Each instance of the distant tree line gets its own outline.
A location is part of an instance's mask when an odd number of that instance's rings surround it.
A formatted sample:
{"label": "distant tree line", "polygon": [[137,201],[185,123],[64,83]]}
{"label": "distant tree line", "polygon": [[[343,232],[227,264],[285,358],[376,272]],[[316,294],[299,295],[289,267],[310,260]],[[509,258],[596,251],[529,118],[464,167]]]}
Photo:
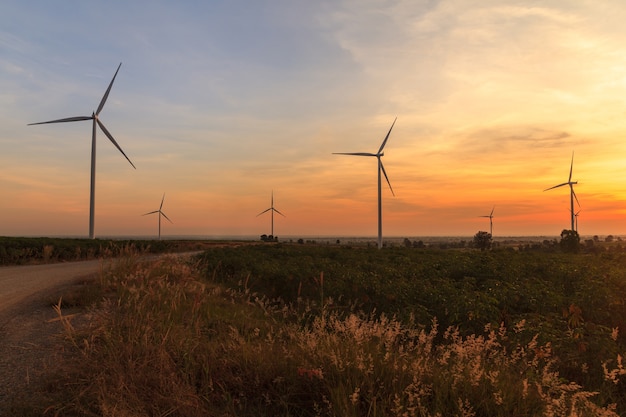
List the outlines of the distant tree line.
{"label": "distant tree line", "polygon": [[[449,249],[498,250],[507,250],[549,252],[580,253],[626,252],[622,237],[612,235],[608,235],[602,239],[597,235],[583,241],[576,231],[565,229],[561,232],[560,239],[545,239],[541,241],[535,241],[521,242],[515,239],[495,241],[490,233],[483,231],[477,232],[471,240],[455,240],[427,243],[422,240],[412,240],[408,238],[403,239],[401,246],[412,249],[438,249],[445,250]],[[287,243],[310,244],[319,244],[315,239],[289,239]],[[261,235],[261,240],[268,242],[277,242],[279,238],[269,235]],[[374,243],[370,242],[362,243],[344,242],[343,245],[365,245],[370,248]],[[393,247],[399,244],[385,241],[384,247]],[[324,242],[328,245],[332,244],[341,245],[342,241],[338,239],[333,242]]]}

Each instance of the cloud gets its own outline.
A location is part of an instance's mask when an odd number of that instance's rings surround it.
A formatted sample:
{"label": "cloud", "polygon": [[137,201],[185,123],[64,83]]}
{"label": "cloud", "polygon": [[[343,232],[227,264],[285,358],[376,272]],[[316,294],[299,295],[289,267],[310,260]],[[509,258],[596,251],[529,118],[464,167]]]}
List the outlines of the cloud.
{"label": "cloud", "polygon": [[518,154],[530,152],[540,153],[543,148],[559,148],[566,144],[572,147],[575,140],[570,133],[563,131],[556,131],[545,128],[524,125],[519,126],[494,126],[466,132],[455,142],[454,152],[460,156],[464,155],[479,156],[485,159],[490,159],[496,157],[506,157],[512,153]]}

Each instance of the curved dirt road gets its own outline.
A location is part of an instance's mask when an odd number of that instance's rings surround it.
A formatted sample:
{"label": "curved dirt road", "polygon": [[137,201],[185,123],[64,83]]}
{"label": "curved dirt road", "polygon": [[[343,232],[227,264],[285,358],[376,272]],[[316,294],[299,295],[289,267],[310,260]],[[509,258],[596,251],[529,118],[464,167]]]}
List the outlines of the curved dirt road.
{"label": "curved dirt road", "polygon": [[[0,416],[11,415],[11,404],[15,401],[19,404],[28,404],[33,398],[45,402],[45,384],[36,383],[48,370],[56,368],[59,356],[65,354],[59,339],[63,329],[52,307],[44,301],[45,297],[60,291],[58,289],[97,276],[101,269],[106,270],[114,266],[115,259],[108,259],[52,264],[0,267]],[[140,258],[142,262],[165,256],[190,256],[201,251],[150,255]]]}
{"label": "curved dirt road", "polygon": [[[92,275],[110,267],[116,258],[52,264],[0,267],[0,318],[11,309],[17,306],[28,298],[40,292],[66,284],[70,284],[82,278]],[[177,253],[167,253],[159,255],[148,255],[141,258],[143,261],[165,256],[189,256],[200,253],[202,251],[193,251]]]}
{"label": "curved dirt road", "polygon": [[7,311],[19,304],[30,296],[38,292],[64,284],[70,283],[79,278],[94,274],[112,261],[110,260],[92,260],[86,261],[52,264],[0,267],[0,316]]}

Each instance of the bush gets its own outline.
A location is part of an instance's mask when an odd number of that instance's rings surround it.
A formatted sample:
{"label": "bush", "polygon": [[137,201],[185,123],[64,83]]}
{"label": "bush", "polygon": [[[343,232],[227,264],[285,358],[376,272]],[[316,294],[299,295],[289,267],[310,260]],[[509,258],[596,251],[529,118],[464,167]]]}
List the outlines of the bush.
{"label": "bush", "polygon": [[577,232],[573,230],[564,229],[561,233],[561,239],[559,243],[562,251],[566,253],[578,253],[580,250],[580,238]]}
{"label": "bush", "polygon": [[475,236],[474,234],[473,243],[474,247],[475,247],[483,251],[490,248],[492,244],[492,236],[490,233],[483,231],[478,231]]}

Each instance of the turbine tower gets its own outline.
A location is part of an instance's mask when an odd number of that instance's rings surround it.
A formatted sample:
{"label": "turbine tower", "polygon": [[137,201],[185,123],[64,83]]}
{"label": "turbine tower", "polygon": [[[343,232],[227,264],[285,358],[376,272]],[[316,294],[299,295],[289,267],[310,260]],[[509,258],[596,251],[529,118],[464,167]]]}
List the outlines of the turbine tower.
{"label": "turbine tower", "polygon": [[575,199],[577,203],[580,208],[580,204],[574,191],[573,185],[577,184],[577,181],[572,181],[573,164],[574,152],[572,152],[572,156],[568,181],[543,190],[546,191],[557,188],[562,186],[569,185],[570,189],[570,205],[571,229],[569,230],[575,231],[575,219],[574,202]]}
{"label": "turbine tower", "polygon": [[287,217],[274,207],[273,189],[272,191],[271,196],[271,206],[267,209],[258,214],[257,217],[269,211],[271,212],[271,237],[274,238],[274,211],[284,217]]}
{"label": "turbine tower", "polygon": [[171,223],[173,223],[166,215],[162,210],[164,199],[165,194],[163,194],[162,200],[159,209],[148,213],[143,214],[143,216],[158,213],[158,239],[161,240],[161,216],[165,217]]}
{"label": "turbine tower", "polygon": [[53,120],[44,122],[32,123],[27,125],[34,125],[92,120],[92,137],[91,160],[90,204],[89,227],[89,238],[92,239],[95,237],[94,232],[95,194],[96,157],[96,125],[98,125],[102,131],[135,169],[136,168],[100,120],[99,115],[105,104],[113,84],[122,63],[120,63],[96,111],[90,116],[79,116]]}
{"label": "turbine tower", "polygon": [[338,155],[364,156],[371,157],[376,157],[378,164],[378,248],[382,249],[382,189],[381,172],[383,173],[393,196],[395,196],[381,159],[384,155],[383,151],[388,139],[398,117],[396,117],[390,128],[377,153],[366,153],[362,152],[352,153],[332,153]]}
{"label": "turbine tower", "polygon": [[489,218],[490,222],[490,233],[492,236],[493,238],[493,231],[492,233],[493,227],[493,215],[495,208],[495,206],[494,206],[491,211],[490,215],[486,215],[480,216],[478,217],[485,218]]}

